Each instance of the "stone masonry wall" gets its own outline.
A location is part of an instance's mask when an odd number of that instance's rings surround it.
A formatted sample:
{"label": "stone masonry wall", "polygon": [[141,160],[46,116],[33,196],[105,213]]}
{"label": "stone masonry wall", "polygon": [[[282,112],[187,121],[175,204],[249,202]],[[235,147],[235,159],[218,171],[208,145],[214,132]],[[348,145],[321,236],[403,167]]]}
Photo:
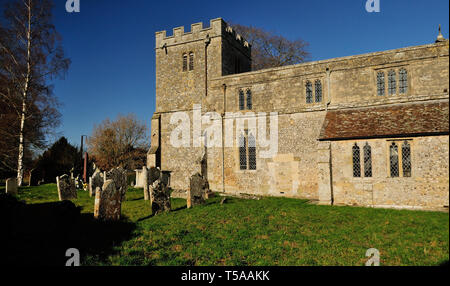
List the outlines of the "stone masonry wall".
{"label": "stone masonry wall", "polygon": [[[431,209],[441,209],[449,204],[449,151],[449,136],[430,136],[426,137],[391,139],[352,140],[331,142],[333,190],[335,204],[383,207],[397,207]],[[403,177],[391,178],[389,170],[389,145],[394,141],[400,146],[405,139],[411,144],[412,177]],[[362,162],[363,146],[368,142],[372,149],[372,168],[373,176],[369,178],[362,177],[358,178],[353,178],[352,148],[356,142],[361,149],[361,160]]]}

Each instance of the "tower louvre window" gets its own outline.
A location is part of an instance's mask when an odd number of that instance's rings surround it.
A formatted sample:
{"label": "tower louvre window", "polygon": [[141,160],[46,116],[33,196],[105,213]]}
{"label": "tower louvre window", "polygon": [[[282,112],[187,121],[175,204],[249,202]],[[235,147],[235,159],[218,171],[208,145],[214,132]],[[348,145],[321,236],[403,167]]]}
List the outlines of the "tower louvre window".
{"label": "tower louvre window", "polygon": [[383,72],[378,72],[377,75],[377,95],[380,96],[384,96],[385,94],[385,73]]}
{"label": "tower louvre window", "polygon": [[183,62],[183,66],[182,68],[183,72],[187,71],[188,65],[188,57],[186,53],[184,53],[182,57]]}
{"label": "tower louvre window", "polygon": [[194,70],[194,54],[195,53],[191,52],[189,54],[189,69],[190,71]]}
{"label": "tower louvre window", "polygon": [[396,87],[397,89],[396,83],[397,85],[396,79],[396,72],[394,70],[390,70],[388,74],[388,85],[389,95],[395,95],[396,93]]}
{"label": "tower louvre window", "polygon": [[306,84],[306,103],[309,104],[309,103],[313,103],[313,96],[312,83],[309,81],[307,81]]}
{"label": "tower louvre window", "polygon": [[401,94],[405,94],[407,93],[408,85],[408,79],[407,70],[402,68],[399,72],[399,93]]}
{"label": "tower louvre window", "polygon": [[322,84],[320,80],[316,80],[315,83],[315,102],[321,102],[322,100]]}
{"label": "tower louvre window", "polygon": [[353,177],[361,177],[361,173],[360,156],[360,149],[356,142],[352,149],[353,167]]}

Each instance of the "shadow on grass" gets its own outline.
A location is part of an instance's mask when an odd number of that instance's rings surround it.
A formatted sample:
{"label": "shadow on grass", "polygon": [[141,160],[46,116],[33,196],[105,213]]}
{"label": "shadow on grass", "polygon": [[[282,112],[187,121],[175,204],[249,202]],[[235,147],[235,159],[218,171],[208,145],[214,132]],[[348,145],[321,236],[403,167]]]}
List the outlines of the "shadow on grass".
{"label": "shadow on grass", "polygon": [[139,201],[144,200],[144,197],[137,197],[139,198],[129,199],[125,200],[130,202],[134,201]]}
{"label": "shadow on grass", "polygon": [[187,209],[187,205],[184,205],[184,206],[176,208],[176,209],[171,210],[171,212],[181,211],[182,210]]}
{"label": "shadow on grass", "polygon": [[94,219],[92,214],[80,214],[81,209],[75,206],[72,202],[68,201],[28,205],[10,196],[1,194],[0,199],[0,227],[3,241],[0,245],[1,260],[0,265],[41,266],[45,265],[64,266],[69,258],[65,256],[66,250],[70,248],[78,248],[82,260],[87,255],[96,257],[101,261],[114,252],[114,247],[131,238],[136,225],[124,219],[118,222],[103,222]]}
{"label": "shadow on grass", "polygon": [[447,261],[443,261],[443,262],[439,264],[439,266],[448,267],[449,265],[449,260],[445,260]]}
{"label": "shadow on grass", "polygon": [[140,222],[151,218],[155,216],[153,214],[139,219],[138,218],[137,222]]}

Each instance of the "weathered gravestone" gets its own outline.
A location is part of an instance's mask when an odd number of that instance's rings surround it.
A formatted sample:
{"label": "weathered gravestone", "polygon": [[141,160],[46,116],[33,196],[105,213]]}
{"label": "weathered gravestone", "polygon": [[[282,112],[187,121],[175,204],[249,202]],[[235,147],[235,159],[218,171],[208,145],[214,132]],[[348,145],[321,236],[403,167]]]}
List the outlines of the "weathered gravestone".
{"label": "weathered gravestone", "polygon": [[114,221],[120,220],[121,214],[122,192],[121,194],[120,188],[116,187],[114,180],[107,180],[100,189],[100,187],[96,187],[96,192],[94,210],[94,217],[101,220]]}
{"label": "weathered gravestone", "polygon": [[10,178],[6,180],[6,193],[11,195],[16,196],[18,193],[17,179],[15,178]]}
{"label": "weathered gravestone", "polygon": [[57,180],[57,185],[59,200],[61,201],[68,200],[77,199],[77,193],[74,180],[69,176],[65,174],[65,175],[56,178]]}
{"label": "weathered gravestone", "polygon": [[148,171],[148,178],[150,197],[151,201],[152,213],[154,216],[163,212],[167,212],[171,210],[170,193],[170,189],[168,185],[168,180],[165,175],[163,175],[159,168],[150,168]]}
{"label": "weathered gravestone", "polygon": [[148,171],[146,166],[144,166],[142,170],[141,176],[142,176],[143,183],[144,199],[145,200],[147,201],[150,200],[150,196],[148,180]]}
{"label": "weathered gravestone", "polygon": [[117,189],[118,189],[121,194],[122,198],[122,202],[123,201],[125,200],[125,196],[128,188],[127,179],[127,173],[123,168],[119,167],[111,170],[105,174],[105,181],[109,180],[113,180]]}
{"label": "weathered gravestone", "polygon": [[104,183],[103,175],[99,170],[95,171],[93,175],[90,179],[89,186],[89,193],[90,197],[92,197],[96,195],[96,191],[97,187],[102,187]]}
{"label": "weathered gravestone", "polygon": [[187,207],[190,208],[196,205],[200,205],[205,203],[205,199],[207,199],[207,194],[209,191],[209,184],[205,177],[197,173],[190,178],[190,187],[187,193]]}

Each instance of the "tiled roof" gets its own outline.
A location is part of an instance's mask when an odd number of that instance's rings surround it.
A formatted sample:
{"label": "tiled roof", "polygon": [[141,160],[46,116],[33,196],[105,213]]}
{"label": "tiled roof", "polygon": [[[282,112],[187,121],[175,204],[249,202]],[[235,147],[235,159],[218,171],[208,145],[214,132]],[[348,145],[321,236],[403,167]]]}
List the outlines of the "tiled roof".
{"label": "tiled roof", "polygon": [[368,138],[396,137],[441,134],[449,134],[449,101],[434,102],[394,105],[379,107],[362,108],[342,110],[332,110],[328,111],[319,138],[321,140],[330,140]]}

